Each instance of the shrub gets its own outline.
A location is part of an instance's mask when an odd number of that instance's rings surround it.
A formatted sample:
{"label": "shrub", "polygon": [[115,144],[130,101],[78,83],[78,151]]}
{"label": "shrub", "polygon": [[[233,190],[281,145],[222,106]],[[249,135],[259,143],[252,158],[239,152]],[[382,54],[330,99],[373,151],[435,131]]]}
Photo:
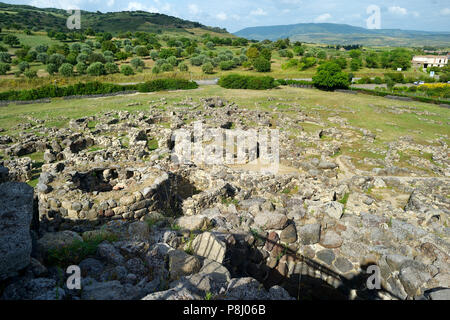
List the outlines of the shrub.
{"label": "shrub", "polygon": [[257,72],[270,72],[271,70],[271,62],[262,57],[259,57],[253,61],[253,66]]}
{"label": "shrub", "polygon": [[110,62],[109,62],[105,64],[105,69],[106,73],[111,74],[117,73],[119,72],[119,68],[117,64]]}
{"label": "shrub", "polygon": [[79,74],[85,74],[88,66],[84,63],[83,62],[79,62],[76,66],[76,69]]}
{"label": "shrub", "polygon": [[155,65],[152,69],[152,73],[154,74],[158,74],[162,72],[161,71],[160,67],[156,66]]}
{"label": "shrub", "polygon": [[142,46],[138,46],[135,48],[136,54],[137,55],[142,57],[147,56],[149,55],[149,51],[146,47]]}
{"label": "shrub", "polygon": [[56,74],[54,73],[58,72],[58,66],[56,64],[50,63],[49,63],[46,68],[47,72],[51,75]]}
{"label": "shrub", "polygon": [[232,74],[221,77],[219,81],[219,85],[225,88],[232,89],[244,89],[263,90],[275,88],[277,85],[274,78],[265,76],[265,77],[246,76],[237,74]]}
{"label": "shrub", "polygon": [[29,78],[30,79],[37,78],[37,71],[33,70],[28,70],[24,72],[25,77]]}
{"label": "shrub", "polygon": [[181,72],[185,72],[189,71],[189,69],[188,65],[184,63],[180,63],[179,65],[179,69]]}
{"label": "shrub", "polygon": [[221,70],[230,70],[234,68],[235,67],[235,63],[234,62],[230,60],[231,61],[224,61],[220,62],[219,66]]}
{"label": "shrub", "polygon": [[66,77],[70,77],[73,76],[73,65],[69,63],[63,63],[59,69],[59,73],[63,76]]}
{"label": "shrub", "polygon": [[134,74],[134,72],[133,68],[129,65],[122,65],[121,68],[121,73],[126,76],[129,76]]}
{"label": "shrub", "polygon": [[133,58],[130,62],[132,66],[136,69],[140,67],[144,68],[145,66],[145,65],[144,61],[139,58]]}
{"label": "shrub", "polygon": [[4,63],[0,63],[0,75],[6,75],[7,72],[11,70],[11,66],[8,64]]}
{"label": "shrub", "polygon": [[175,56],[171,56],[167,58],[167,62],[171,64],[172,66],[176,66],[178,63],[178,61],[176,57]]}
{"label": "shrub", "polygon": [[43,64],[47,64],[48,60],[48,55],[45,53],[39,53],[36,58],[37,61],[43,63]]}
{"label": "shrub", "polygon": [[58,68],[65,62],[66,62],[66,59],[64,55],[57,53],[50,55],[48,62],[51,64],[55,64]]}
{"label": "shrub", "polygon": [[173,65],[169,63],[164,63],[161,67],[161,71],[164,72],[168,72],[173,71]]}
{"label": "shrub", "polygon": [[322,89],[326,90],[341,89],[345,89],[349,87],[350,83],[349,84],[348,74],[342,71],[339,65],[334,62],[328,62],[321,65],[318,69],[316,74],[313,78],[313,82],[316,87]]}
{"label": "shrub", "polygon": [[0,52],[0,62],[7,63],[11,63],[11,55],[9,53],[5,52]]}
{"label": "shrub", "polygon": [[29,66],[28,62],[23,61],[19,63],[18,66],[18,67],[21,73],[22,71],[22,73],[26,70],[30,68],[30,64]]}
{"label": "shrub", "polygon": [[93,76],[97,76],[104,75],[105,73],[105,69],[103,63],[99,62],[95,62],[89,66],[86,71],[89,75]]}
{"label": "shrub", "polygon": [[202,71],[206,74],[212,74],[214,72],[214,68],[211,62],[209,62],[205,63],[202,67]]}
{"label": "shrub", "polygon": [[182,79],[156,79],[158,80],[149,81],[138,85],[138,92],[150,92],[166,90],[177,90],[184,89],[182,90],[195,89],[199,87],[195,82]]}

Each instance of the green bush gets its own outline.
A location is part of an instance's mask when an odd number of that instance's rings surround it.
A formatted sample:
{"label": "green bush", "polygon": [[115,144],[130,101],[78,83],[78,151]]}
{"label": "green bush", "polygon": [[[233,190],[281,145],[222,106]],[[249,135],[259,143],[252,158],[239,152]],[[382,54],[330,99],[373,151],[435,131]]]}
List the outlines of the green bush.
{"label": "green bush", "polygon": [[132,66],[136,69],[140,67],[144,68],[145,66],[145,65],[144,61],[139,58],[133,58],[130,62]]}
{"label": "green bush", "polygon": [[79,74],[85,74],[88,66],[84,63],[83,62],[79,62],[76,66],[76,69]]}
{"label": "green bush", "polygon": [[110,62],[109,62],[105,64],[105,70],[107,74],[112,74],[117,73],[119,72],[119,68],[117,64]]}
{"label": "green bush", "polygon": [[257,72],[270,72],[271,70],[271,62],[263,57],[257,57],[253,62],[253,66]]}
{"label": "green bush", "polygon": [[129,65],[122,65],[120,70],[123,75],[128,76],[133,75],[134,73],[134,72],[133,68]]}
{"label": "green bush", "polygon": [[189,70],[189,69],[188,65],[184,63],[180,63],[179,66],[178,65],[180,71],[183,72],[188,72]]}
{"label": "green bush", "polygon": [[26,77],[30,79],[38,78],[37,77],[37,71],[33,70],[28,70],[24,72],[25,77]]}
{"label": "green bush", "polygon": [[234,68],[235,67],[235,63],[234,62],[230,60],[231,61],[224,61],[220,62],[219,66],[221,70],[230,70]]}
{"label": "green bush", "polygon": [[161,71],[160,67],[156,66],[155,65],[152,69],[152,73],[154,74],[158,74],[162,72]]}
{"label": "green bush", "polygon": [[56,64],[50,63],[49,63],[46,68],[47,72],[51,75],[52,75],[58,72],[58,66]]}
{"label": "green bush", "polygon": [[97,76],[104,75],[105,73],[105,69],[103,63],[99,62],[95,62],[89,66],[86,71],[87,71],[88,74],[92,76]]}
{"label": "green bush", "polygon": [[247,76],[236,74],[231,74],[220,78],[219,83],[220,86],[229,89],[244,89],[263,90],[275,88],[277,85],[274,78],[265,76],[266,77]]}
{"label": "green bush", "polygon": [[18,67],[21,73],[22,71],[22,73],[26,70],[30,68],[30,66],[28,62],[23,61],[19,63],[18,66]]}
{"label": "green bush", "polygon": [[0,75],[7,75],[5,74],[11,70],[11,66],[8,64],[4,63],[0,63]]}
{"label": "green bush", "polygon": [[156,79],[158,80],[149,81],[138,85],[137,88],[139,92],[151,92],[167,90],[181,90],[181,89],[185,90],[194,89],[198,88],[198,86],[195,82],[182,79]]}
{"label": "green bush", "polygon": [[73,65],[69,63],[63,63],[59,69],[59,73],[63,76],[66,77],[70,77],[73,76]]}
{"label": "green bush", "polygon": [[11,57],[11,55],[9,53],[5,52],[0,52],[0,62],[6,63],[10,63],[12,62]]}
{"label": "green bush", "polygon": [[313,78],[313,82],[316,87],[322,89],[326,90],[343,89],[347,89],[350,84],[349,78],[347,73],[343,72],[338,64],[334,62],[328,62],[321,65],[317,70],[317,72]]}
{"label": "green bush", "polygon": [[164,63],[161,67],[161,71],[164,72],[168,72],[173,71],[173,65],[169,63]]}
{"label": "green bush", "polygon": [[214,73],[214,68],[211,62],[209,62],[205,63],[202,67],[202,71],[206,74],[210,74]]}

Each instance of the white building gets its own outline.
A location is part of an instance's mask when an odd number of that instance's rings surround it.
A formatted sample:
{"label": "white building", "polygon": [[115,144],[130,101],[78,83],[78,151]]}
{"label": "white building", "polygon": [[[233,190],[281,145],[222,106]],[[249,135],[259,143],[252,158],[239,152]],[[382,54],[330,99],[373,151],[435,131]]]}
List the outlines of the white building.
{"label": "white building", "polygon": [[446,56],[424,55],[426,56],[414,56],[412,62],[413,66],[420,66],[424,68],[433,67],[443,67],[447,65],[449,56]]}

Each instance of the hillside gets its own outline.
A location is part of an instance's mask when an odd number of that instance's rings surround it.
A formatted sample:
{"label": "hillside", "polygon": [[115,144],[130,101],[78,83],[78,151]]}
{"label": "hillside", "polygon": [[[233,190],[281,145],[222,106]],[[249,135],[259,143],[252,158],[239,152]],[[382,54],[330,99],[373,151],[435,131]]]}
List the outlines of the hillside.
{"label": "hillside", "polygon": [[[110,12],[106,13],[96,12],[81,11],[81,15],[82,19],[81,23],[82,29],[92,28],[95,31],[119,33],[117,32],[137,31],[156,32],[193,29],[202,29],[206,31],[210,31],[222,33],[228,33],[224,29],[209,27],[196,22],[189,21],[163,14],[140,11],[130,12],[126,11],[122,12]],[[44,30],[51,29],[61,31],[66,30],[66,19],[69,16],[65,10],[49,8],[43,9],[25,5],[13,5],[0,2],[0,27],[6,28]]]}
{"label": "hillside", "polygon": [[283,38],[290,38],[291,40],[307,42],[319,42],[329,44],[353,44],[393,46],[420,46],[424,45],[443,46],[448,46],[450,43],[450,33],[417,31],[408,30],[390,29],[371,30],[344,24],[322,23],[318,24],[312,23],[300,23],[302,24],[271,26],[253,27],[242,29],[234,34],[237,36],[257,40],[265,40],[263,39],[275,40]]}

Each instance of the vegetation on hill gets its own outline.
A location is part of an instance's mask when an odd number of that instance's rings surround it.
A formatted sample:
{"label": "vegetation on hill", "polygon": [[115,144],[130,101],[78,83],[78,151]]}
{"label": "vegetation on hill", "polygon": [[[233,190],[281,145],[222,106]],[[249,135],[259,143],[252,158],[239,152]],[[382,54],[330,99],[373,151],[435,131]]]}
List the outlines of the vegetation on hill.
{"label": "vegetation on hill", "polygon": [[235,33],[236,36],[243,37],[250,39],[261,40],[268,39],[274,41],[287,37],[295,41],[301,41],[305,42],[333,44],[339,43],[344,44],[384,45],[397,46],[450,45],[450,34],[447,32],[431,32],[404,30],[384,29],[367,29],[344,24],[322,23],[300,23],[302,24],[272,26],[254,27],[246,28]]}

